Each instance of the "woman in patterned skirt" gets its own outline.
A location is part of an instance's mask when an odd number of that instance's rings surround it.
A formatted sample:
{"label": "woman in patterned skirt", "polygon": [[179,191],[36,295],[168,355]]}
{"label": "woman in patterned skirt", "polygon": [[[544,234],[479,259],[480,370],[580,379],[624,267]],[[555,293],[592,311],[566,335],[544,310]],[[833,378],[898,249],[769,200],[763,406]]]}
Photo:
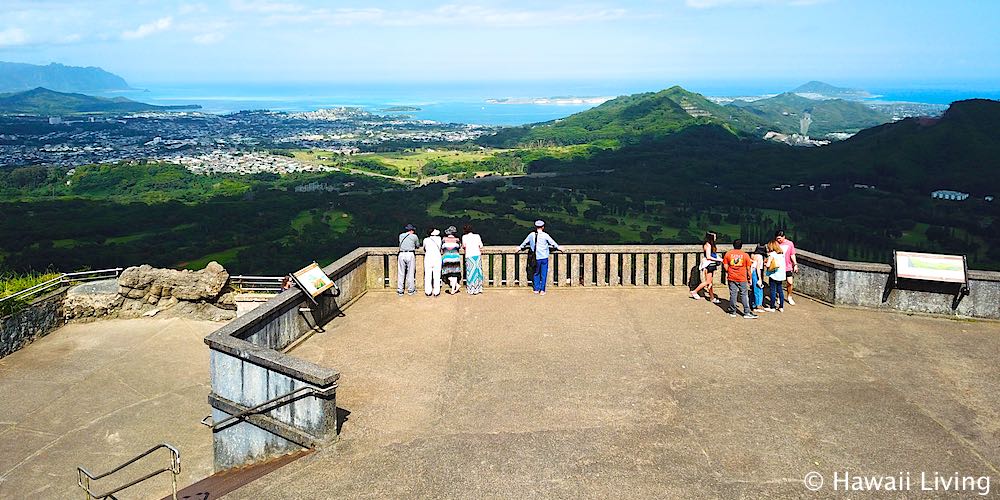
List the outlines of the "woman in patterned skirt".
{"label": "woman in patterned skirt", "polygon": [[449,226],[445,231],[445,237],[442,241],[442,254],[441,267],[442,277],[449,281],[450,289],[448,293],[453,294],[457,294],[460,290],[460,282],[462,271],[462,258],[460,254],[461,242],[457,237],[457,229],[453,226]]}
{"label": "woman in patterned skirt", "polygon": [[466,264],[466,281],[468,293],[474,295],[482,293],[483,289],[484,274],[482,268],[482,252],[483,244],[480,235],[473,232],[473,228],[470,224],[466,224],[463,228],[462,246],[465,252]]}

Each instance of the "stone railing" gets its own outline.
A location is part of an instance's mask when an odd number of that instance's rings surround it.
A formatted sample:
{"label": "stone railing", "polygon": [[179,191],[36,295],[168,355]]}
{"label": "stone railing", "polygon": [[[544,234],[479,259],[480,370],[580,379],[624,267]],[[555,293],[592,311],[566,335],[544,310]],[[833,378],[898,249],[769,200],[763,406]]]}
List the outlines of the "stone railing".
{"label": "stone railing", "polygon": [[[302,447],[318,447],[335,440],[337,431],[336,387],[340,374],[331,368],[316,365],[285,353],[319,328],[337,320],[342,311],[368,291],[395,291],[397,282],[397,249],[381,247],[358,249],[323,269],[338,284],[339,294],[321,296],[315,305],[298,289],[287,290],[205,338],[211,352],[211,369],[213,418],[217,423],[232,415],[298,389],[311,387],[330,396],[308,395],[286,405],[246,417],[236,423],[214,431],[215,468],[221,470],[277,456]],[[883,302],[890,270],[888,265],[842,262],[799,250],[800,273],[795,280],[796,291],[836,305],[1000,318],[1000,273],[971,271],[971,293],[953,310],[948,295],[894,289]],[[700,245],[630,246],[568,246],[551,256],[549,280],[554,288],[654,287],[694,287],[699,279]],[[486,287],[498,288],[525,287],[531,284],[526,272],[527,254],[510,245],[485,248],[483,262]],[[422,287],[423,256],[418,252],[416,266],[417,287]],[[716,278],[721,283],[723,272],[716,272]]]}
{"label": "stone railing", "polygon": [[842,261],[801,250],[797,252],[800,273],[795,277],[794,286],[795,291],[834,305],[892,310],[905,312],[949,315],[993,319],[1000,319],[1000,272],[969,270],[969,295],[957,296],[957,286],[928,283],[920,289],[894,287],[892,281],[892,267],[888,264]]}
{"label": "stone railing", "polygon": [[[618,245],[584,246],[563,246],[563,251],[551,253],[548,279],[551,286],[566,287],[655,286],[679,286],[697,283],[701,249],[701,245]],[[528,253],[513,246],[494,246],[484,248],[482,262],[485,281],[483,286],[496,288],[531,286],[526,270]],[[397,250],[393,248],[368,248],[369,287],[373,289],[382,288],[395,288],[397,283]],[[423,285],[423,252],[416,252],[416,281],[419,287]],[[720,252],[732,247],[719,246]],[[716,274],[716,280],[721,281],[721,272]]]}

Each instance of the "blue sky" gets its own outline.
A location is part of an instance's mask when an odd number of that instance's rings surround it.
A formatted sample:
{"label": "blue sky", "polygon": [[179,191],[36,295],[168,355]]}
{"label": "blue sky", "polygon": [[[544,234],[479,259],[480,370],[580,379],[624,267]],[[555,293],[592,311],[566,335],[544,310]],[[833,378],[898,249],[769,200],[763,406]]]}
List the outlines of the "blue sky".
{"label": "blue sky", "polygon": [[444,1],[256,0],[207,1],[139,0],[4,0],[0,24],[0,60],[41,64],[51,62],[102,67],[135,82],[376,82],[537,80],[798,81],[818,79],[846,85],[873,82],[973,82],[990,87],[1000,86],[1000,37],[995,34],[995,20],[1000,18],[1000,2],[989,0],[956,1],[764,0],[531,1],[521,0],[481,2]]}

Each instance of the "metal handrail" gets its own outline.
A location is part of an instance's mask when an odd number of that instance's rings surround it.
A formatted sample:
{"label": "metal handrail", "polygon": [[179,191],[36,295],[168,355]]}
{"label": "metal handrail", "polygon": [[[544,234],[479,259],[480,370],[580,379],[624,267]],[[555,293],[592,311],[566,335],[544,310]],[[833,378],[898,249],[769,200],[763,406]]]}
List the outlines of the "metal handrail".
{"label": "metal handrail", "polygon": [[240,275],[230,276],[230,284],[246,291],[255,292],[280,292],[282,289],[282,284],[285,276],[262,276]]}
{"label": "metal handrail", "polygon": [[[138,455],[126,462],[107,472],[95,476],[81,466],[78,466],[78,484],[86,493],[87,500],[108,498],[121,491],[160,474],[164,472],[171,472],[172,488],[172,499],[177,500],[177,477],[181,471],[180,452],[174,447],[167,443],[161,443]],[[113,490],[100,494],[93,493],[90,488],[90,481],[96,481],[115,473],[158,450],[162,448],[169,449],[171,456],[171,462],[170,467],[160,469],[143,476]]]}
{"label": "metal handrail", "polygon": [[[0,302],[2,302],[24,296],[28,296],[43,292],[58,284],[67,284],[72,282],[87,281],[105,278],[118,277],[124,268],[113,268],[100,270],[69,273],[65,273],[55,278],[20,291],[6,297],[0,298]],[[97,276],[103,274],[112,273],[113,272],[115,276]]]}
{"label": "metal handrail", "polygon": [[227,426],[233,421],[240,420],[249,415],[271,410],[264,410],[264,408],[278,402],[283,399],[289,398],[291,400],[281,404],[293,401],[301,396],[312,395],[328,396],[337,389],[337,384],[333,384],[332,386],[321,390],[311,386],[304,386],[278,396],[250,408],[245,409],[239,412],[229,416],[218,422],[207,423],[212,418],[209,416],[202,420],[203,424],[210,427],[214,431]]}

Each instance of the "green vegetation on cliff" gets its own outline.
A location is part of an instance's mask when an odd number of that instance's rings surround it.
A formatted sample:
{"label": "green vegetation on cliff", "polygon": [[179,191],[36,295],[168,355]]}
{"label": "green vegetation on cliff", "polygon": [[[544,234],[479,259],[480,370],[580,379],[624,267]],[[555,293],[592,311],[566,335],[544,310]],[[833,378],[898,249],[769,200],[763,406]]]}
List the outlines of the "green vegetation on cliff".
{"label": "green vegetation on cliff", "polygon": [[555,121],[505,129],[495,135],[481,139],[481,143],[501,147],[579,144],[601,142],[616,144],[627,144],[676,133],[692,126],[713,124],[720,125],[735,135],[763,135],[764,122],[752,114],[736,107],[721,106],[696,93],[690,92],[677,85],[661,92],[636,94],[616,98],[591,109]]}
{"label": "green vegetation on cliff", "polygon": [[184,110],[201,109],[198,105],[186,106],[159,106],[146,104],[120,97],[112,99],[91,96],[75,93],[63,93],[39,87],[34,89],[18,93],[0,94],[0,114],[59,115],[81,114],[88,113],[117,113]]}

